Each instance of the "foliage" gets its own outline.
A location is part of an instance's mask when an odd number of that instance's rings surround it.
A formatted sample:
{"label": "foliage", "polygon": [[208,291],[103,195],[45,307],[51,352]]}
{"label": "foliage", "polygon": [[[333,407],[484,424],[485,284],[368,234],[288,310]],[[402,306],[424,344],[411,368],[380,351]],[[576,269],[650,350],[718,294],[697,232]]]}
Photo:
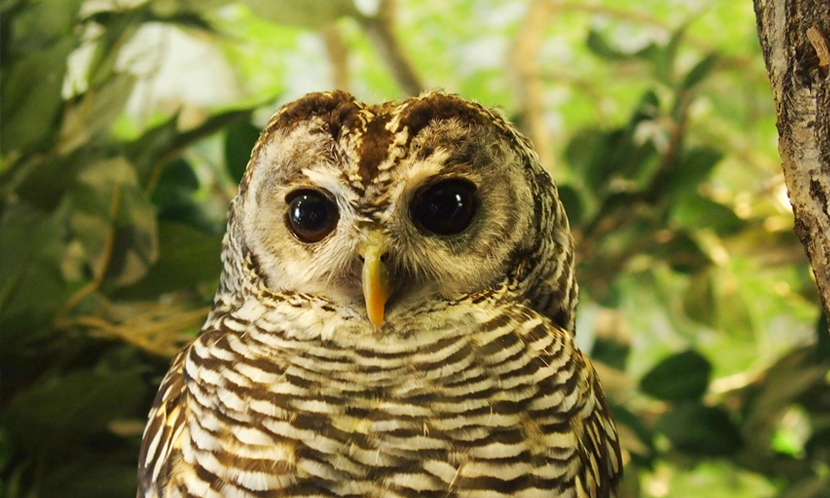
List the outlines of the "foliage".
{"label": "foliage", "polygon": [[[422,81],[501,108],[544,148],[578,240],[582,297],[577,339],[597,363],[620,430],[627,460],[623,496],[775,496],[801,498],[826,495],[830,473],[830,340],[802,249],[796,239],[775,152],[774,112],[757,43],[750,4],[713,1],[700,8],[656,1],[536,2],[483,0],[382,2],[375,12],[369,2],[184,0],[133,1],[127,6],[69,0],[5,0],[0,3],[2,26],[0,208],[0,355],[4,376],[0,391],[0,495],[8,497],[125,497],[134,495],[136,458],[145,417],[170,356],[199,330],[216,288],[225,212],[263,121],[276,106],[306,92],[340,86],[370,101],[399,98]],[[518,47],[535,47],[529,73],[511,53]],[[544,10],[543,30],[531,29]]]}

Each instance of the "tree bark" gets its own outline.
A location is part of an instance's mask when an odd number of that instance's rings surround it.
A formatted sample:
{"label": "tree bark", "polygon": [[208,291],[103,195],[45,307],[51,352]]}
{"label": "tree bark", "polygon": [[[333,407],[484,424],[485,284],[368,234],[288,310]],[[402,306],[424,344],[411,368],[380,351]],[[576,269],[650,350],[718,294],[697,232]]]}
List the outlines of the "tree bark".
{"label": "tree bark", "polygon": [[759,37],[776,105],[780,155],[790,200],[795,215],[795,231],[805,248],[813,270],[825,312],[830,317],[830,75],[830,0],[754,0]]}

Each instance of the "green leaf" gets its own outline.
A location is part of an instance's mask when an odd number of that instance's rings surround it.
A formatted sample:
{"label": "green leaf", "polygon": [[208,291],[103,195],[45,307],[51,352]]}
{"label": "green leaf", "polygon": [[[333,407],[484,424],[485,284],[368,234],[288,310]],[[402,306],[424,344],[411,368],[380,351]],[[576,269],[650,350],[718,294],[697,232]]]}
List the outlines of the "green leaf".
{"label": "green leaf", "polygon": [[30,51],[43,49],[57,42],[59,37],[73,37],[73,30],[78,24],[77,15],[83,0],[40,0],[36,2],[30,2],[14,16],[11,29],[12,37],[10,43],[18,50]]}
{"label": "green leaf", "polygon": [[246,109],[239,109],[222,112],[209,117],[197,127],[181,132],[177,129],[178,113],[165,122],[149,130],[135,141],[128,143],[125,147],[127,158],[134,166],[142,185],[152,185],[159,180],[164,167],[168,161],[174,159],[182,149],[240,120],[249,120],[253,107]]}
{"label": "green leaf", "polygon": [[595,341],[591,353],[591,358],[618,370],[625,371],[626,364],[630,353],[631,347],[630,343],[624,338],[616,336],[610,337],[598,336]]}
{"label": "green leaf", "polygon": [[669,41],[665,46],[655,52],[655,70],[658,80],[670,86],[675,86],[675,65],[678,49],[687,29],[688,25],[684,24],[673,33]]}
{"label": "green leaf", "polygon": [[682,193],[695,191],[700,183],[704,181],[723,157],[722,153],[712,148],[701,147],[688,150],[682,156],[680,161],[672,168],[661,182],[661,189],[665,195],[670,196]]}
{"label": "green leaf", "polygon": [[5,427],[0,426],[0,472],[5,472],[6,468],[10,462],[14,451],[10,435]]}
{"label": "green leaf", "polygon": [[672,217],[683,227],[690,230],[698,230],[706,228],[710,228],[721,234],[731,234],[738,231],[748,223],[738,217],[731,208],[695,192],[689,192],[679,197],[672,208]]}
{"label": "green leaf", "polygon": [[591,175],[593,169],[596,168],[601,161],[601,157],[605,155],[607,150],[608,144],[607,132],[594,128],[578,131],[570,140],[565,150],[565,158],[574,171],[582,174],[586,184],[593,191],[600,182],[600,178],[596,178],[595,175]]}
{"label": "green leaf", "polygon": [[[212,233],[221,233],[224,229],[224,218],[220,221],[213,216],[204,199],[200,198],[199,181],[190,163],[181,158],[176,158],[165,167],[158,184],[153,192],[152,201],[158,211],[157,219],[161,222],[171,222],[185,224]],[[226,206],[222,206],[223,211]]]}
{"label": "green leaf", "polygon": [[589,32],[586,42],[588,49],[596,55],[608,60],[622,60],[628,58],[629,55],[612,46],[605,37],[595,30],[591,29]]}
{"label": "green leaf", "polygon": [[243,176],[254,145],[258,139],[260,134],[260,128],[249,122],[240,121],[228,127],[224,148],[225,164],[230,175],[236,183],[240,182]]}
{"label": "green leaf", "polygon": [[157,257],[157,240],[155,210],[146,195],[139,187],[134,170],[121,156],[90,165],[78,176],[78,186],[69,193],[73,208],[70,222],[73,235],[81,243],[84,258],[92,275],[97,275],[106,270],[106,282],[116,286],[123,286],[133,283],[142,277]]}
{"label": "green leaf", "polygon": [[678,232],[671,235],[666,241],[662,241],[652,248],[652,252],[659,258],[667,262],[673,270],[682,273],[696,273],[708,267],[711,263],[711,259],[694,238],[688,232]]}
{"label": "green leaf", "polygon": [[662,415],[655,424],[656,429],[666,435],[676,450],[700,456],[721,456],[735,454],[743,445],[742,439],[738,430],[724,410],[718,407],[707,407],[694,402],[677,405],[673,410]]}
{"label": "green leaf", "polygon": [[13,151],[24,152],[49,142],[56,132],[54,124],[57,120],[63,103],[61,93],[68,55],[75,47],[75,40],[64,38],[50,48],[30,53],[15,62],[4,74],[0,87],[3,97],[0,101],[0,108],[3,118],[0,122],[0,148],[6,155]]}
{"label": "green leaf", "polygon": [[68,373],[64,376],[48,378],[21,392],[12,400],[8,413],[12,426],[12,433],[18,444],[37,454],[62,454],[70,450],[70,446],[81,442],[91,435],[106,432],[108,423],[115,419],[124,417],[133,413],[147,394],[147,389],[138,371],[128,371],[99,373],[87,370]]}
{"label": "green leaf", "polygon": [[280,24],[296,25],[311,28],[318,28],[326,25],[344,16],[356,16],[358,13],[352,0],[242,0],[252,12],[266,20]]}
{"label": "green leaf", "polygon": [[120,287],[134,283],[143,277],[158,257],[158,239],[156,213],[154,208],[144,192],[136,187],[124,189],[121,199],[121,204],[115,226],[115,237],[112,256],[106,275],[106,283]]}
{"label": "green leaf", "polygon": [[584,211],[582,199],[579,191],[570,185],[559,185],[558,190],[559,198],[565,209],[571,226],[574,227],[581,226],[583,221]]}
{"label": "green leaf", "polygon": [[690,90],[701,83],[711,72],[717,62],[719,57],[716,53],[710,53],[700,61],[687,73],[682,84],[682,88],[685,90]]}
{"label": "green leaf", "polygon": [[152,200],[162,214],[166,210],[178,210],[185,206],[190,206],[193,202],[193,196],[199,188],[199,181],[190,163],[181,158],[176,158],[166,166],[152,195]]}
{"label": "green leaf", "polygon": [[87,80],[90,88],[100,88],[116,74],[116,68],[121,50],[135,35],[143,23],[151,20],[147,14],[147,5],[130,8],[99,11],[92,14],[88,20],[102,26],[104,30],[97,39],[91,60],[88,66]]}
{"label": "green leaf", "polygon": [[119,293],[119,297],[134,299],[146,297],[150,298],[168,292],[193,287],[199,284],[217,282],[221,269],[221,252],[222,236],[209,234],[180,223],[163,222],[159,226],[160,254],[158,261],[141,281]]}
{"label": "green leaf", "polygon": [[168,17],[188,11],[195,12],[203,12],[232,2],[229,0],[156,0],[149,5],[155,15],[161,17]]}
{"label": "green leaf", "polygon": [[683,307],[685,312],[688,317],[700,323],[711,327],[715,327],[717,316],[717,307],[714,286],[711,273],[704,270],[692,276],[688,286],[683,295]]}
{"label": "green leaf", "polygon": [[628,450],[634,460],[648,468],[652,468],[656,454],[653,430],[645,423],[641,415],[634,412],[622,405],[611,403],[609,407],[621,438],[622,442],[622,446]]}
{"label": "green leaf", "polygon": [[746,439],[752,442],[752,447],[768,447],[781,425],[781,418],[794,403],[817,415],[826,411],[827,376],[830,358],[816,356],[814,345],[799,348],[785,355],[765,370],[765,375],[746,389],[746,399],[742,407],[742,431]]}
{"label": "green leaf", "polygon": [[664,359],[643,377],[640,382],[640,389],[647,394],[658,399],[668,401],[697,400],[705,393],[708,386],[712,367],[708,360],[695,350],[687,350]]}
{"label": "green leaf", "polygon": [[830,358],[830,325],[828,322],[828,318],[826,313],[822,311],[816,325],[816,349],[820,356],[826,358]]}
{"label": "green leaf", "polygon": [[92,456],[79,456],[70,461],[63,462],[51,469],[40,484],[39,490],[42,497],[57,496],[64,498],[100,498],[129,497],[134,496],[137,484],[136,462],[114,462]]}
{"label": "green leaf", "polygon": [[0,221],[0,336],[4,345],[9,348],[13,336],[34,338],[36,330],[50,323],[65,301],[69,293],[61,271],[61,266],[65,251],[65,210],[59,210],[48,215],[34,209],[23,202],[6,208]]}
{"label": "green leaf", "polygon": [[591,130],[578,134],[568,147],[566,154],[570,161],[579,166],[586,187],[590,190],[601,194],[606,192],[614,179],[623,179],[627,181],[627,189],[632,190],[642,185],[649,177],[658,164],[657,150],[652,140],[641,140],[637,137],[639,128],[645,123],[653,121],[659,114],[659,99],[653,91],[647,91],[643,95],[626,126],[604,132]]}
{"label": "green leaf", "polygon": [[154,174],[156,174],[157,162],[174,150],[176,146],[176,142],[180,134],[178,130],[178,123],[179,113],[177,112],[164,122],[146,131],[142,136],[131,142],[125,144],[125,157],[133,166],[141,184],[146,185]]}

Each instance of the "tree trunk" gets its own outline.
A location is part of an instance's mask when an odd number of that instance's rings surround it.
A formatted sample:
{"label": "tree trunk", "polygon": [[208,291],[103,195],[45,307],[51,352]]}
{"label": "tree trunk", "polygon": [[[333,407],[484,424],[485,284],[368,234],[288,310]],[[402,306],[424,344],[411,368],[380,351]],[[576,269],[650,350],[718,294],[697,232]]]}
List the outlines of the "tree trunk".
{"label": "tree trunk", "polygon": [[754,0],[759,36],[776,104],[779,151],[789,195],[795,218],[795,230],[805,248],[816,278],[819,292],[826,314],[830,317],[830,75],[830,0]]}

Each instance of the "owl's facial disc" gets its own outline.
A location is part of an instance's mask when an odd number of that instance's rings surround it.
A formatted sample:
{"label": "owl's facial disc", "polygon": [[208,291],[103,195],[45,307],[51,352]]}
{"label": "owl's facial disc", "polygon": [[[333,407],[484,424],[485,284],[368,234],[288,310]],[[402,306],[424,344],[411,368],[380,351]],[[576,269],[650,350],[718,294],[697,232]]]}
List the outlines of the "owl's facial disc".
{"label": "owl's facial disc", "polygon": [[534,228],[540,205],[531,188],[536,182],[527,165],[534,158],[518,153],[522,150],[504,129],[480,121],[498,118],[485,112],[469,112],[468,104],[442,96],[435,105],[415,100],[398,108],[346,106],[301,118],[297,117],[315,108],[300,106],[275,120],[255,149],[234,215],[245,245],[250,250],[263,284],[271,290],[318,297],[351,317],[364,319],[366,327],[383,328],[446,300],[455,300],[500,284],[520,256],[532,248],[538,234]]}

